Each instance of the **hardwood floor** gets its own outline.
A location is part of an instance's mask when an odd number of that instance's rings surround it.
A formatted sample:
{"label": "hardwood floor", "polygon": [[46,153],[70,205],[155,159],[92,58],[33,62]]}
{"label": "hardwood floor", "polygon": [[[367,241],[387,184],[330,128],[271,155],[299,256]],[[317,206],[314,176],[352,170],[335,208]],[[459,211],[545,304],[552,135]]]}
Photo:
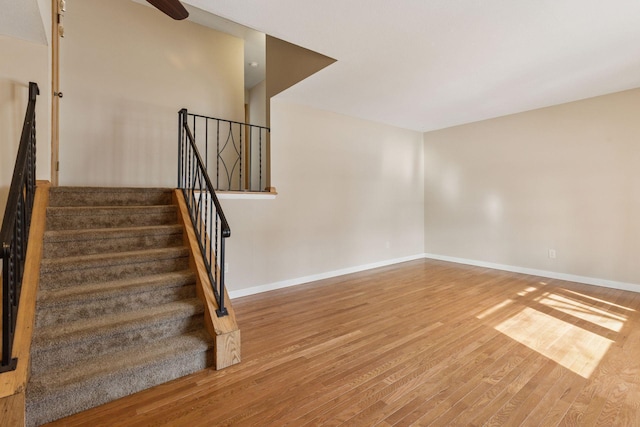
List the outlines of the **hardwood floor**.
{"label": "hardwood floor", "polygon": [[640,294],[430,260],[421,260],[233,300],[242,336],[243,362],[222,371],[203,371],[62,420],[51,425],[214,426],[290,426],[521,425],[640,426]]}

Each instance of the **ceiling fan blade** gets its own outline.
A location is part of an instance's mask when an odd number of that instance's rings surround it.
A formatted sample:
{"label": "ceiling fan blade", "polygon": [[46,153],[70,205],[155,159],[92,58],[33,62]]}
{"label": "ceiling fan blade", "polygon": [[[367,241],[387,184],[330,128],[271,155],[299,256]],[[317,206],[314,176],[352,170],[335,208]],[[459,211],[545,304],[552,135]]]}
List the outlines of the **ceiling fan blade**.
{"label": "ceiling fan blade", "polygon": [[181,4],[179,0],[147,0],[147,2],[151,4],[158,9],[167,15],[176,20],[181,20],[187,18],[189,14],[185,7]]}

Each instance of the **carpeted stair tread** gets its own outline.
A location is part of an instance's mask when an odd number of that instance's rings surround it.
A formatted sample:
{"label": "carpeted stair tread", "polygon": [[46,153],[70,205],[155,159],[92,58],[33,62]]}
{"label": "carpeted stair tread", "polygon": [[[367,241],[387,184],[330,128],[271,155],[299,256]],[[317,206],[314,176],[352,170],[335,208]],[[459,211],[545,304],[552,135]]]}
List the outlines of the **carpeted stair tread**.
{"label": "carpeted stair tread", "polygon": [[135,235],[172,234],[180,234],[182,231],[182,226],[177,224],[171,224],[168,225],[132,227],[112,228],[85,229],[73,230],[60,230],[46,231],[44,237],[45,243],[50,242],[63,242],[90,241],[104,239],[114,239],[128,237]]}
{"label": "carpeted stair tread", "polygon": [[142,205],[157,205],[172,204],[173,189],[157,188],[138,188],[134,187],[124,188],[88,187],[55,187],[50,190],[50,206],[84,206],[107,205],[129,205],[133,204]]}
{"label": "carpeted stair tread", "polygon": [[92,283],[74,287],[51,290],[44,290],[39,292],[38,299],[38,307],[47,308],[54,306],[72,304],[87,298],[96,299],[105,299],[121,293],[130,293],[149,292],[163,286],[182,286],[195,283],[195,275],[190,269],[177,272],[149,275],[133,278],[104,282]]}
{"label": "carpeted stair tread", "polygon": [[129,215],[133,213],[139,213],[141,214],[155,211],[162,212],[171,212],[176,210],[176,207],[172,205],[152,205],[148,206],[136,205],[128,205],[124,206],[71,206],[47,207],[47,214],[51,216],[86,216],[109,215]]}
{"label": "carpeted stair tread", "polygon": [[[39,376],[54,367],[69,366],[80,362],[142,345],[173,336],[177,336],[204,328],[203,307],[197,299],[159,305],[160,309],[145,309],[117,316],[107,315],[84,322],[80,321],[58,325],[58,328],[44,327],[40,328],[33,341],[31,354],[32,358],[31,369],[32,375]],[[110,324],[105,322],[111,320]]]}
{"label": "carpeted stair tread", "polygon": [[43,258],[55,258],[105,253],[139,250],[183,245],[183,233],[182,226],[176,225],[145,226],[139,227],[109,228],[70,230],[62,230],[46,231],[44,237]]}
{"label": "carpeted stair tread", "polygon": [[26,426],[40,425],[203,369],[214,364],[212,351],[213,341],[206,330],[203,304],[198,296],[189,247],[185,245],[173,189],[74,187],[51,188],[48,208],[31,355],[30,377],[26,390]]}
{"label": "carpeted stair tread", "polygon": [[[32,380],[27,391],[28,425],[38,425],[76,413],[165,382],[204,369],[212,363],[211,349],[213,342],[206,332],[202,330],[162,340],[102,357],[95,358],[63,369],[53,369]],[[104,384],[110,384],[107,389]]]}
{"label": "carpeted stair tread", "polygon": [[179,298],[191,298],[195,296],[196,276],[190,269],[176,272],[150,275],[106,282],[93,283],[71,287],[40,291],[38,297],[38,309],[36,313],[36,326],[41,327],[58,323],[71,321],[75,318],[81,319],[141,309],[148,306],[166,303]]}
{"label": "carpeted stair tread", "polygon": [[119,228],[124,227],[176,224],[177,208],[173,205],[156,205],[144,206],[136,205],[134,206],[77,206],[47,207],[47,230],[91,229],[113,227]]}
{"label": "carpeted stair tread", "polygon": [[112,354],[96,357],[72,367],[64,367],[50,370],[46,373],[39,376],[33,383],[34,387],[31,391],[35,394],[39,393],[38,385],[51,389],[67,385],[85,378],[107,373],[141,363],[145,363],[161,355],[169,356],[174,353],[180,352],[182,346],[192,350],[203,351],[211,347],[213,341],[205,330],[191,332],[180,336],[168,338],[118,352],[117,357]]}
{"label": "carpeted stair tread", "polygon": [[116,265],[131,264],[137,262],[147,262],[153,260],[187,257],[189,254],[187,247],[174,247],[172,248],[146,249],[146,250],[100,254],[95,254],[61,258],[51,258],[42,260],[41,267],[41,276],[50,273],[81,269],[85,269],[101,267],[108,265]]}
{"label": "carpeted stair tread", "polygon": [[195,298],[161,305],[123,314],[110,315],[61,324],[54,327],[47,327],[39,328],[35,333],[32,345],[35,351],[40,351],[41,349],[65,346],[72,341],[77,341],[105,334],[114,334],[125,329],[146,327],[147,323],[159,323],[166,319],[173,319],[192,316],[203,312],[203,305],[199,299]]}

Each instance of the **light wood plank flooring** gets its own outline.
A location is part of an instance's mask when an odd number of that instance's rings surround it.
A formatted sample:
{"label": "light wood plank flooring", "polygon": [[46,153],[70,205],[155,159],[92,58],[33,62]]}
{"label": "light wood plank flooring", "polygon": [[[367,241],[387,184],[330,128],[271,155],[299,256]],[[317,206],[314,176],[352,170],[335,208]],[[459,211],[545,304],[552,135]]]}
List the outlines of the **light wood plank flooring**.
{"label": "light wood plank flooring", "polygon": [[430,260],[420,260],[234,300],[239,325],[242,332],[243,363],[220,371],[204,371],[68,418],[52,425],[215,426],[292,426],[521,425],[640,426],[640,294]]}

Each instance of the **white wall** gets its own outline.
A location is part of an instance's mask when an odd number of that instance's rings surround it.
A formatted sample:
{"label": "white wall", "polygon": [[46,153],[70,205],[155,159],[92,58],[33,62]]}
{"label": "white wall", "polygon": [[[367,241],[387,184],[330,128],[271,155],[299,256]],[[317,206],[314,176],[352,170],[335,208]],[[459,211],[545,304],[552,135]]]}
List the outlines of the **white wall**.
{"label": "white wall", "polygon": [[65,15],[65,36],[61,41],[61,89],[65,95],[60,104],[60,185],[77,185],[175,186],[177,170],[177,111],[183,107],[200,114],[240,121],[244,119],[243,56],[243,41],[239,39],[187,21],[174,21],[155,9],[126,0],[67,0],[67,11]]}
{"label": "white wall", "polygon": [[[480,122],[424,134],[425,146],[425,249],[427,253],[635,284],[640,284],[640,185],[640,89],[619,93]],[[557,259],[549,259],[549,249],[556,249]]]}
{"label": "white wall", "polygon": [[13,172],[28,100],[28,87],[30,80],[39,84],[40,92],[36,103],[37,171],[37,179],[50,180],[50,97],[49,68],[48,64],[49,50],[47,46],[10,37],[0,36],[0,75],[0,217],[3,215]]}
{"label": "white wall", "polygon": [[227,282],[232,293],[255,287],[271,285],[328,272],[422,254],[424,213],[423,190],[423,147],[422,134],[271,99],[272,147],[272,181],[278,192],[276,200],[221,200],[232,230],[228,245],[227,261],[229,266]]}

